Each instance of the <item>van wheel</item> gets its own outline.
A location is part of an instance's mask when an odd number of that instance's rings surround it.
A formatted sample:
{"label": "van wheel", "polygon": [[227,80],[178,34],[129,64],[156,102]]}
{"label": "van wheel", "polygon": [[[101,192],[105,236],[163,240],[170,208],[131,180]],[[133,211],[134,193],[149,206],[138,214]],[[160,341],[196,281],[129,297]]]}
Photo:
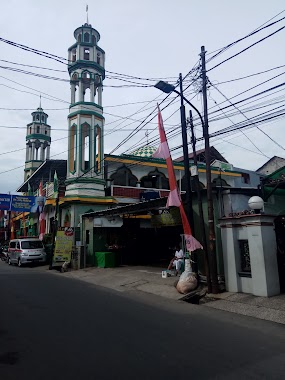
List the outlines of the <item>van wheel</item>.
{"label": "van wheel", "polygon": [[22,264],[20,258],[18,260],[18,267],[22,267]]}

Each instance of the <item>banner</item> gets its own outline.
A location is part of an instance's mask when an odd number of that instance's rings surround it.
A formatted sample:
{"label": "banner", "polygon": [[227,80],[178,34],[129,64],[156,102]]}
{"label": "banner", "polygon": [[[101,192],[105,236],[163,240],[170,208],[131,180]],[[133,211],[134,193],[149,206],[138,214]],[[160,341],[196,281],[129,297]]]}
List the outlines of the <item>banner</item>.
{"label": "banner", "polygon": [[74,233],[74,229],[70,227],[59,227],[57,231],[56,238],[54,254],[53,259],[53,264],[61,264],[66,261],[70,262],[71,258],[71,255],[73,243]]}
{"label": "banner", "polygon": [[40,214],[43,211],[45,203],[45,197],[41,196],[38,197],[32,196],[12,195],[6,194],[0,194],[0,210],[8,210],[18,212],[29,212],[36,213]]}
{"label": "banner", "polygon": [[11,195],[7,194],[0,194],[0,210],[10,210],[11,202]]}

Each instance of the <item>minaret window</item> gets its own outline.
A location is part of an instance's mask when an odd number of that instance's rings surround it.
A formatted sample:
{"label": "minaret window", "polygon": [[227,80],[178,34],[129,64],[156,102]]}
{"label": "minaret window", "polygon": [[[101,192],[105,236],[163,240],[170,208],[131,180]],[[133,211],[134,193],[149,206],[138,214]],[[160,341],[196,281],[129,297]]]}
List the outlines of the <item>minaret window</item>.
{"label": "minaret window", "polygon": [[70,172],[75,172],[75,166],[76,148],[76,127],[74,124],[70,129],[70,143],[69,162],[69,168]]}
{"label": "minaret window", "polygon": [[32,134],[32,127],[30,127],[30,134]]}
{"label": "minaret window", "polygon": [[37,126],[37,133],[40,133],[40,128],[41,127]]}
{"label": "minaret window", "polygon": [[78,37],[78,42],[81,43],[81,34],[79,34]]}
{"label": "minaret window", "polygon": [[76,60],[76,49],[73,49],[72,52],[72,62],[75,62]]}
{"label": "minaret window", "polygon": [[45,130],[45,135],[47,135],[47,130]]}
{"label": "minaret window", "polygon": [[90,153],[89,155],[90,149],[90,127],[86,122],[82,127],[82,157],[82,170],[88,170],[90,166]]}
{"label": "minaret window", "polygon": [[35,114],[33,117],[33,121],[35,121]]}
{"label": "minaret window", "polygon": [[95,45],[96,45],[96,38],[93,34],[92,36],[92,44]]}
{"label": "minaret window", "polygon": [[43,114],[41,118],[42,122],[44,122],[44,116]]}
{"label": "minaret window", "polygon": [[84,60],[89,60],[90,52],[90,50],[88,49],[84,49]]}
{"label": "minaret window", "polygon": [[36,118],[36,120],[39,120],[39,115],[37,115]]}
{"label": "minaret window", "polygon": [[84,42],[89,42],[90,40],[90,34],[86,32],[85,34],[84,32]]}
{"label": "minaret window", "polygon": [[100,60],[101,56],[100,58],[100,53],[97,53],[97,64],[101,65],[100,64]]}

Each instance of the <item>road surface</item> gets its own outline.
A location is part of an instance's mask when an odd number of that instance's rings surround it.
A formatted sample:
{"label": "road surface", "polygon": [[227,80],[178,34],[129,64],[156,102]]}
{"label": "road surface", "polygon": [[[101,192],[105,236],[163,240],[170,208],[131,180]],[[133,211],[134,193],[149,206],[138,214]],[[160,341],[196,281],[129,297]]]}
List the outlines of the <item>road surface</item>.
{"label": "road surface", "polygon": [[0,380],[38,380],[149,379],[285,379],[285,326],[255,319],[152,296],[143,295],[135,292],[121,293],[55,274],[40,268],[19,268],[0,262],[0,285],[1,293],[0,316]]}

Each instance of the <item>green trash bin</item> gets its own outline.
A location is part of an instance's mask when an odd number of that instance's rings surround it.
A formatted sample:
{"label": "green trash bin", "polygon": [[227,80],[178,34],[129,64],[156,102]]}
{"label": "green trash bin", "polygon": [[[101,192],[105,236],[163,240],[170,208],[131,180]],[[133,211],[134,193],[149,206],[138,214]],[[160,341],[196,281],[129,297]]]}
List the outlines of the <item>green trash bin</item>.
{"label": "green trash bin", "polygon": [[96,263],[97,267],[102,268],[112,268],[116,266],[116,262],[115,253],[113,252],[96,252],[95,255],[96,259]]}

